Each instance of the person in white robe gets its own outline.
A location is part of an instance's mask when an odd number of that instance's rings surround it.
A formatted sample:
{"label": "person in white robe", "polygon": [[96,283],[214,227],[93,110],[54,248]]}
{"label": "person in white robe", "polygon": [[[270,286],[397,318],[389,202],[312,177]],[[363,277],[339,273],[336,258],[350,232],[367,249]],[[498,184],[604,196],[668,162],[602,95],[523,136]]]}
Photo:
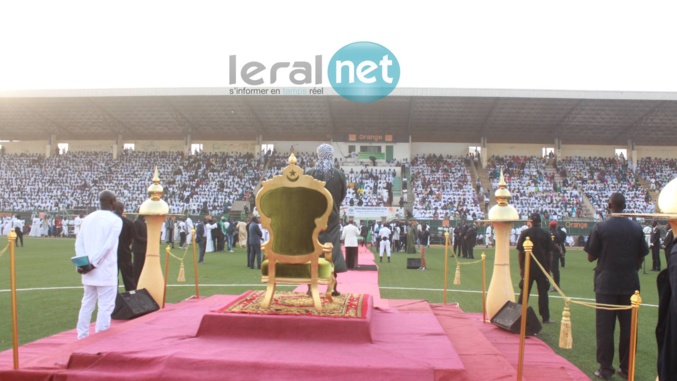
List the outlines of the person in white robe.
{"label": "person in white robe", "polygon": [[11,218],[7,217],[6,217],[3,222],[3,227],[2,234],[3,236],[7,236],[10,232],[12,228]]}
{"label": "person in white robe", "polygon": [[87,256],[94,269],[85,273],[79,271],[82,275],[82,283],[84,287],[84,294],[78,316],[77,329],[77,338],[82,339],[88,337],[90,333],[91,316],[98,301],[98,308],[95,332],[101,332],[109,328],[117,294],[118,271],[117,254],[119,236],[122,229],[122,220],[113,212],[116,201],[115,195],[109,191],[102,191],[99,196],[101,209],[90,214],[82,221],[79,233],[76,238],[75,251],[77,257]]}
{"label": "person in white robe", "polygon": [[67,218],[64,218],[62,221],[62,237],[68,237],[69,233],[69,222]]}
{"label": "person in white robe", "polygon": [[41,222],[39,217],[33,217],[32,220],[31,228],[30,230],[29,237],[40,237],[40,234]]}
{"label": "person in white robe", "polygon": [[74,234],[77,236],[79,234],[81,225],[82,224],[83,216],[81,215],[77,215],[73,221],[74,230]]}
{"label": "person in white robe", "polygon": [[186,227],[186,244],[188,245],[192,244],[192,229],[194,229],[194,224],[192,220],[189,216],[187,216],[185,221]]}
{"label": "person in white robe", "polygon": [[486,247],[489,247],[492,243],[492,226],[489,224],[486,229],[485,233],[485,243]]}
{"label": "person in white robe", "polygon": [[218,227],[218,224],[212,220],[209,223],[205,224],[205,230],[207,237],[206,248],[205,252],[212,252],[215,250],[214,246],[214,242],[212,238],[212,230]]}
{"label": "person in white robe", "polygon": [[42,237],[47,237],[49,234],[49,218],[46,216],[45,215],[42,219],[41,229],[40,234]]}

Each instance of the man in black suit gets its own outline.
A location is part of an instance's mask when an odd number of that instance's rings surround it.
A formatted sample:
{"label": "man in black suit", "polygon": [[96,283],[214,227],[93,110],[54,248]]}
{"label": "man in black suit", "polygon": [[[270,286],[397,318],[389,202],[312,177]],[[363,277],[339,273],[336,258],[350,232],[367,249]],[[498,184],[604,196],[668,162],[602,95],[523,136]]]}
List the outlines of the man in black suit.
{"label": "man in black suit", "polygon": [[660,255],[660,242],[661,230],[657,225],[657,221],[654,220],[652,223],[650,239],[650,246],[652,254],[652,271],[660,271],[661,266]]}
{"label": "man in black suit", "polygon": [[121,218],[123,223],[119,238],[117,254],[118,258],[118,269],[122,277],[123,283],[126,291],[131,291],[136,289],[136,283],[133,268],[131,246],[135,238],[135,230],[134,223],[130,220],[123,216],[124,210],[124,203],[117,201],[115,204],[115,213]]}
{"label": "man in black suit", "polygon": [[260,226],[258,218],[254,216],[251,220],[248,231],[248,241],[249,249],[248,262],[248,266],[250,269],[254,269],[254,262],[256,259],[257,268],[260,269],[261,267],[261,248],[262,238],[263,234]]}
{"label": "man in black suit", "polygon": [[673,232],[669,224],[667,226],[668,229],[662,245],[663,246],[666,262],[666,267],[669,263],[669,260],[670,254],[672,251],[673,246],[674,236]]}
{"label": "man in black suit", "polygon": [[202,221],[198,221],[196,225],[195,241],[199,248],[199,258],[198,263],[204,263],[204,257],[206,249],[206,244],[205,229],[204,225],[208,222],[205,217]]}
{"label": "man in black suit", "polygon": [[132,244],[133,262],[133,271],[136,285],[138,285],[138,281],[145,262],[145,258],[147,246],[147,229],[144,215],[138,215],[134,222],[135,236]]}
{"label": "man in black suit", "polygon": [[464,254],[464,258],[474,259],[474,246],[476,245],[477,231],[475,224],[470,224],[464,236],[464,247],[465,251]]}
{"label": "man in black suit", "polygon": [[[554,244],[549,233],[541,228],[541,216],[537,213],[533,213],[530,217],[527,223],[529,228],[523,231],[519,237],[517,242],[518,258],[520,269],[520,275],[522,279],[522,291],[518,299],[521,304],[522,298],[522,292],[529,292],[534,281],[537,283],[539,313],[544,324],[550,323],[548,291],[549,291],[549,282],[545,274],[532,258],[526,258],[526,253],[523,245],[528,236],[534,245],[532,251],[537,260],[545,269],[545,271],[549,273],[552,263],[552,252],[554,249]],[[530,260],[530,273],[528,279],[524,279],[525,276],[524,271],[526,260]]]}
{"label": "man in black suit", "polygon": [[460,237],[462,227],[462,223],[460,223],[454,228],[453,233],[453,240],[454,238],[453,247],[453,251],[457,256],[462,253],[460,253],[461,242],[462,240]]}
{"label": "man in black suit", "polygon": [[460,251],[463,258],[467,258],[466,255],[467,254],[465,237],[467,232],[468,232],[469,227],[466,223],[462,224],[461,229],[459,235],[460,247]]}

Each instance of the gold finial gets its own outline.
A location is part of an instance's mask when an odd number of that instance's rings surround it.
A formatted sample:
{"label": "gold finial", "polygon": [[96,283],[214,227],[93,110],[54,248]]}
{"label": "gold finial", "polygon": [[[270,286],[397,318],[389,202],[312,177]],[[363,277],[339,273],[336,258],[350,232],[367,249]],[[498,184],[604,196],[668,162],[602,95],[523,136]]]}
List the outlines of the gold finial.
{"label": "gold finial", "polygon": [[169,208],[166,202],[161,199],[163,195],[163,188],[160,184],[159,173],[156,165],[152,181],[154,183],[149,186],[147,191],[150,198],[143,202],[139,210],[139,215],[165,215],[169,213]]}
{"label": "gold finial", "polygon": [[508,204],[508,200],[511,198],[511,194],[507,188],[507,184],[504,177],[503,170],[501,170],[500,174],[500,178],[498,188],[495,193],[495,197],[497,202],[500,206],[505,206]]}
{"label": "gold finial", "polygon": [[163,194],[163,188],[160,184],[159,186],[160,181],[157,166],[155,166],[154,175],[152,179],[153,184],[148,188],[148,192],[150,197],[153,201],[157,201],[160,200]]}
{"label": "gold finial", "polygon": [[531,241],[530,237],[527,236],[525,241],[523,244],[524,250],[530,253],[531,253],[534,246],[533,242]]}
{"label": "gold finial", "polygon": [[639,306],[642,302],[641,295],[640,297],[640,293],[637,289],[634,294],[634,295],[631,296],[631,305],[635,306]]}
{"label": "gold finial", "polygon": [[291,165],[295,165],[297,164],[297,160],[295,155],[294,154],[293,149],[288,159],[289,164]]}
{"label": "gold finial", "polygon": [[501,170],[498,188],[495,193],[495,197],[497,204],[493,206],[489,212],[489,219],[497,221],[514,221],[519,219],[519,216],[515,208],[508,204],[508,200],[512,197],[507,187],[507,184],[504,177],[503,170]]}
{"label": "gold finial", "polygon": [[661,191],[658,198],[658,207],[661,213],[672,214],[677,214],[677,177],[668,183]]}

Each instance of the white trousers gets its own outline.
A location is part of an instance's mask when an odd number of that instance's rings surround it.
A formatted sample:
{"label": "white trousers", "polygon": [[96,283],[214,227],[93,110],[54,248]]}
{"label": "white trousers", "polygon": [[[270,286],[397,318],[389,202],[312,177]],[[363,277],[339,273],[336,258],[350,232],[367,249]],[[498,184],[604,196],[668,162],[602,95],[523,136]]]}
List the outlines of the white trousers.
{"label": "white trousers", "polygon": [[390,241],[388,240],[381,240],[380,245],[379,254],[382,258],[384,250],[386,251],[388,257],[392,256],[391,255]]}
{"label": "white trousers", "polygon": [[77,327],[77,338],[82,339],[89,336],[89,328],[91,321],[91,317],[96,305],[98,298],[98,308],[95,332],[107,330],[110,326],[111,320],[111,315],[114,309],[117,292],[117,286],[96,286],[84,285],[84,293],[78,318]]}

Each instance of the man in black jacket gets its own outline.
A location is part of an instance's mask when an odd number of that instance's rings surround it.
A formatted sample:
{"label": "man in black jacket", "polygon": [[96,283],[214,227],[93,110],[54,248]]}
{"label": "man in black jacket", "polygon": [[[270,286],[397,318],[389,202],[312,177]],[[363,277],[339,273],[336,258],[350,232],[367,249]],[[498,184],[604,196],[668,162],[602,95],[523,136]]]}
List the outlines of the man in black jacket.
{"label": "man in black jacket", "polygon": [[650,239],[650,246],[652,254],[652,271],[660,271],[661,266],[660,255],[660,229],[657,225],[657,221],[654,220],[652,223]]}
{"label": "man in black jacket", "polygon": [[[552,260],[551,271],[553,279],[556,285],[560,288],[560,275],[559,266],[561,261],[563,261],[563,256],[564,238],[560,229],[558,229],[558,225],[557,221],[549,221],[549,227],[552,240],[554,244],[554,248],[552,254]],[[553,286],[549,291],[552,292],[556,292],[556,290]]]}
{"label": "man in black jacket", "polygon": [[473,223],[468,225],[469,226],[464,236],[464,258],[474,259],[474,255],[473,251],[476,244],[477,232],[476,225]]}
{"label": "man in black jacket", "polygon": [[454,238],[453,247],[453,251],[458,257],[462,254],[460,251],[462,238],[461,237],[462,223],[460,223],[454,228],[453,232]]}
{"label": "man in black jacket", "polygon": [[198,263],[204,263],[204,257],[206,249],[206,244],[205,229],[204,225],[208,222],[205,217],[202,221],[198,221],[196,225],[195,241],[199,248],[199,258]]}
{"label": "man in black jacket", "polygon": [[257,268],[260,269],[261,267],[261,246],[263,233],[259,224],[258,218],[254,216],[249,224],[248,237],[249,252],[248,259],[248,266],[250,269],[254,269],[254,262],[256,259]]}
{"label": "man in black jacket", "polygon": [[[631,305],[630,299],[636,290],[640,290],[640,281],[638,273],[643,261],[649,250],[641,227],[635,222],[623,217],[611,217],[594,225],[584,249],[588,254],[588,261],[598,261],[594,270],[594,288],[597,304]],[[596,357],[600,367],[595,373],[596,378],[610,379],[615,372],[613,365],[614,351],[614,331],[617,319],[620,327],[620,334],[618,347],[620,372],[622,376],[628,374],[630,344],[631,310],[605,310],[597,309],[596,314],[596,336],[597,348]],[[609,212],[620,213],[625,209],[625,197],[620,193],[612,193],[609,202]]]}
{"label": "man in black jacket", "polygon": [[118,201],[115,203],[115,213],[121,218],[123,223],[121,232],[119,238],[117,256],[118,254],[118,269],[122,277],[123,283],[126,291],[136,290],[136,283],[133,268],[131,246],[135,238],[135,232],[134,223],[130,220],[123,216],[124,210],[124,204]]}
{"label": "man in black jacket", "polygon": [[534,245],[532,250],[534,255],[538,261],[544,267],[546,272],[550,272],[552,258],[551,254],[554,248],[553,242],[549,233],[540,227],[541,223],[541,217],[537,212],[531,215],[527,224],[529,228],[523,231],[519,237],[517,243],[518,257],[520,269],[520,275],[523,280],[519,299],[520,304],[522,300],[522,292],[529,292],[534,281],[536,281],[538,293],[538,301],[539,313],[544,324],[550,323],[548,291],[549,289],[549,283],[545,273],[539,267],[532,257],[530,259],[530,271],[529,278],[525,279],[524,269],[526,252],[523,246],[527,236]]}
{"label": "man in black jacket", "polygon": [[133,262],[133,270],[135,282],[137,284],[144,265],[147,246],[147,229],[144,215],[138,215],[134,222],[135,236],[132,244]]}

